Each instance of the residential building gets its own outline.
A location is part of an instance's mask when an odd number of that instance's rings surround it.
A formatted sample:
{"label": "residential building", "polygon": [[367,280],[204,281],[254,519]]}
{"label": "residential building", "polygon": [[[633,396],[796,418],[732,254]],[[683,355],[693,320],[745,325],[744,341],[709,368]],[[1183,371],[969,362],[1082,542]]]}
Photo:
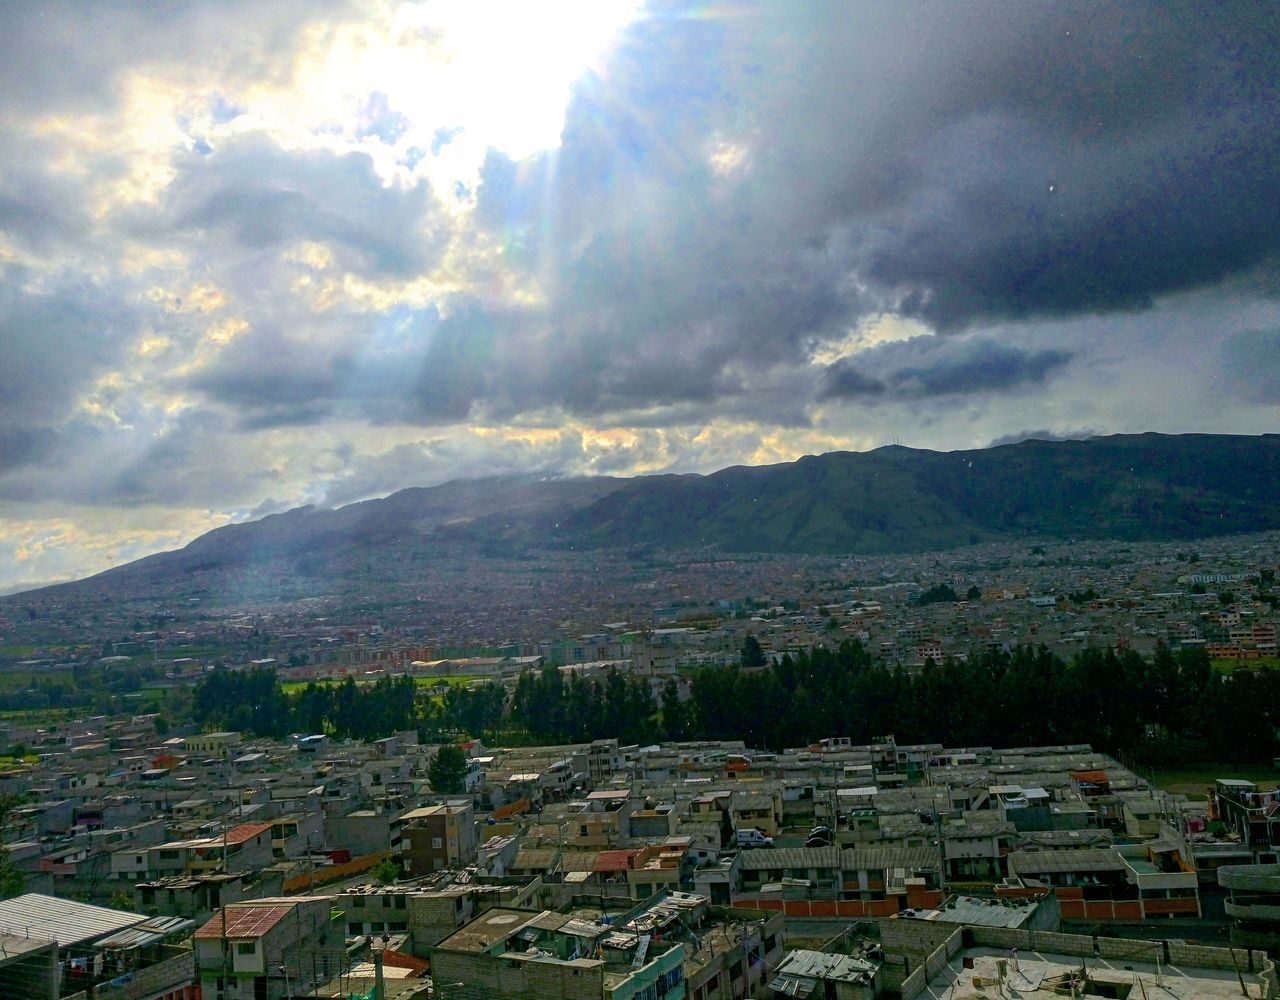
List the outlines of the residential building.
{"label": "residential building", "polygon": [[402,835],[406,873],[411,876],[419,876],[446,868],[465,866],[475,861],[477,844],[474,808],[470,800],[455,800],[441,804],[420,808],[404,814],[401,818],[403,822]]}
{"label": "residential building", "polygon": [[342,971],[346,956],[341,929],[330,925],[330,897],[273,897],[225,905],[195,932],[195,949],[203,1000],[279,1000],[309,990],[312,985],[328,981]]}

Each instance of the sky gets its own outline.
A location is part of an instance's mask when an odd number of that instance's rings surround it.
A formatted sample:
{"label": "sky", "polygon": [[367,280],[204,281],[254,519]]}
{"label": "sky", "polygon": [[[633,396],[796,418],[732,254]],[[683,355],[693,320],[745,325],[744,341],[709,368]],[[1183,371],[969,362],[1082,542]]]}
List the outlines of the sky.
{"label": "sky", "polygon": [[457,478],[523,472],[551,476],[703,471],[897,443],[940,450],[1125,431],[1270,433],[1280,412],[1280,7],[1269,3],[1089,2],[677,3],[661,0],[135,1],[0,2],[0,590],[83,576],[184,542],[214,527],[309,503],[330,506]]}

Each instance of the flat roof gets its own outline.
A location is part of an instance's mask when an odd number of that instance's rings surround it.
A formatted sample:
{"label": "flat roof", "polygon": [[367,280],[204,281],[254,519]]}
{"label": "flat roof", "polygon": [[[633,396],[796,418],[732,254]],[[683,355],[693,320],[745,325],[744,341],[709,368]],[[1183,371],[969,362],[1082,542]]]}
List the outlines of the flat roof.
{"label": "flat roof", "polygon": [[533,920],[542,916],[542,912],[499,908],[495,908],[487,911],[437,944],[437,948],[456,951],[481,952],[486,950],[498,941],[508,938]]}
{"label": "flat roof", "polygon": [[[990,1000],[995,995],[999,972],[998,962],[1005,961],[1007,983],[1022,1000],[1056,1000],[1071,995],[1067,977],[1079,976],[1082,958],[1022,950],[1018,951],[1016,972],[1009,951],[986,948],[961,949],[928,984],[927,995],[957,1000]],[[1107,959],[1089,957],[1082,960],[1090,982],[1117,986],[1112,995],[1125,995],[1123,987],[1129,987],[1128,1000],[1174,996],[1199,1000],[1223,1000],[1240,997],[1240,984],[1235,970],[1221,970],[1163,964],[1159,970],[1154,964],[1130,959]],[[1257,975],[1244,973],[1250,996],[1256,995]],[[1099,996],[1100,992],[1080,990],[1077,986],[1077,996]],[[1161,979],[1167,989],[1157,985],[1158,974]],[[1134,941],[1136,951],[1145,942]],[[966,959],[972,967],[965,968]]]}

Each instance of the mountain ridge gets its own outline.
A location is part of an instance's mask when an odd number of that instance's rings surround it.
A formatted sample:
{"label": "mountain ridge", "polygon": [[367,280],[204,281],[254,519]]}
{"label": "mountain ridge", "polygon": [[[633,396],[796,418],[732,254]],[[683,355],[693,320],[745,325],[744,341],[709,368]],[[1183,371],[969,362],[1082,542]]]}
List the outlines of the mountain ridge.
{"label": "mountain ridge", "polygon": [[411,571],[427,569],[435,551],[502,559],[540,550],[661,548],[813,554],[876,554],[943,549],[981,542],[1031,538],[1183,539],[1280,528],[1280,504],[1274,503],[1274,484],[1280,481],[1280,435],[1147,434],[1058,441],[1032,439],[980,449],[946,452],[889,445],[866,452],[832,452],[764,466],[734,466],[707,474],[662,474],[632,478],[503,476],[418,487],[332,509],[300,507],[249,522],[220,526],[182,547],[41,591],[75,588],[171,589],[175,576],[286,572],[323,582],[383,553]]}

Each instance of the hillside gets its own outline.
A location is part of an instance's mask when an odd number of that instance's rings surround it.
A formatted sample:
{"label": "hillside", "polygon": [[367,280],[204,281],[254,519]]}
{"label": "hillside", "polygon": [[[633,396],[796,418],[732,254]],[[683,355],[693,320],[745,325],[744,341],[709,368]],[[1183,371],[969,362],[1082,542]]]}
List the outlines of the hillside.
{"label": "hillside", "polygon": [[374,566],[382,583],[429,572],[433,553],[510,558],[543,549],[697,548],[818,554],[907,552],[1018,538],[1180,539],[1280,528],[1280,506],[1272,499],[1280,474],[1280,436],[1143,435],[1060,442],[1029,441],[986,449],[943,453],[892,446],[865,453],[831,453],[773,466],[729,468],[713,474],[555,480],[503,477],[416,488],[334,510],[300,509],[214,530],[177,551],[162,553],[58,589],[141,592],[162,591],[203,578],[211,587],[230,574],[240,581],[284,575],[318,593],[358,589],[361,573]]}

